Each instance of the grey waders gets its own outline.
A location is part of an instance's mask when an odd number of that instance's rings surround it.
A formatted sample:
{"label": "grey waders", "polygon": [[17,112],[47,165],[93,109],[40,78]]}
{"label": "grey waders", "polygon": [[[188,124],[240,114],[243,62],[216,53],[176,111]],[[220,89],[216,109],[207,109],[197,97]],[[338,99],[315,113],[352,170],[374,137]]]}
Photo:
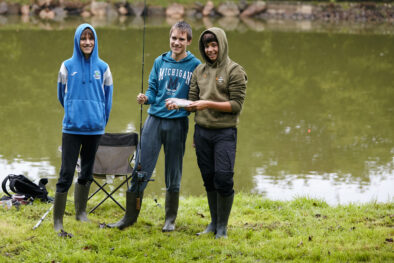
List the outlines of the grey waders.
{"label": "grey waders", "polygon": [[134,224],[137,220],[140,210],[142,203],[143,196],[143,192],[140,193],[139,200],[137,200],[137,194],[133,192],[127,191],[126,194],[126,210],[125,214],[123,218],[117,222],[112,224],[107,224],[107,227],[112,228],[117,228],[122,230],[123,229]]}
{"label": "grey waders", "polygon": [[162,229],[163,232],[167,232],[174,231],[175,229],[175,220],[176,220],[179,203],[179,192],[168,192],[167,190],[166,194],[165,207],[165,223],[163,228]]}
{"label": "grey waders", "polygon": [[215,191],[211,191],[213,192],[207,192],[207,196],[210,213],[211,217],[211,221],[204,231],[197,233],[197,235],[202,235],[212,233],[216,234],[217,220],[217,192]]}
{"label": "grey waders", "polygon": [[53,216],[54,224],[54,228],[56,232],[63,229],[63,218],[65,210],[67,198],[67,192],[61,193],[56,192],[54,202]]}
{"label": "grey waders", "polygon": [[234,194],[230,195],[231,196],[224,197],[219,194],[217,194],[217,223],[216,234],[215,238],[227,238],[227,227],[228,221],[232,206],[234,197]]}
{"label": "grey waders", "polygon": [[87,222],[88,220],[86,212],[86,209],[88,198],[90,186],[90,182],[85,184],[86,185],[79,184],[78,181],[75,185],[74,196],[74,200],[76,216],[76,220],[84,222]]}

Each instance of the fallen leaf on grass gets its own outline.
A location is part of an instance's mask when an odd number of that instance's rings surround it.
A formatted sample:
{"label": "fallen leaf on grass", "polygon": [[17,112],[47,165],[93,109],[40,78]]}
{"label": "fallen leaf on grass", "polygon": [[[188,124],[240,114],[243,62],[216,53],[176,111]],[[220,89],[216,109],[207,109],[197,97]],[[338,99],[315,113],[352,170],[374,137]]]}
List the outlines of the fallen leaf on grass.
{"label": "fallen leaf on grass", "polygon": [[156,198],[155,197],[154,201],[156,204],[156,206],[161,207],[161,204],[159,203],[158,202]]}
{"label": "fallen leaf on grass", "polygon": [[197,211],[197,215],[202,216],[200,217],[205,218],[205,215],[201,213],[198,213]]}

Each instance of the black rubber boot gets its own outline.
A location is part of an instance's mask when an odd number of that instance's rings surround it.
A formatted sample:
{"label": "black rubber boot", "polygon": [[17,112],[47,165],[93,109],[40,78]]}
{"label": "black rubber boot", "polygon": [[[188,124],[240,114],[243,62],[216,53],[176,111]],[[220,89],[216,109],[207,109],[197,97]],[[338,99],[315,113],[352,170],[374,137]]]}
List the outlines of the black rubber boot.
{"label": "black rubber boot", "polygon": [[75,211],[76,215],[76,220],[80,221],[85,222],[89,221],[87,217],[86,210],[90,186],[92,184],[88,183],[84,184],[86,185],[79,184],[78,181],[75,185],[74,196]]}
{"label": "black rubber boot", "polygon": [[54,210],[53,214],[54,226],[55,231],[58,232],[58,231],[63,229],[63,218],[65,210],[67,198],[67,192],[61,193],[56,192],[54,202],[54,206],[53,210]]}
{"label": "black rubber boot", "polygon": [[232,206],[234,197],[234,194],[231,195],[226,197],[221,196],[218,192],[217,197],[217,220],[216,237],[214,238],[227,238],[227,227],[228,221]]}
{"label": "black rubber boot", "polygon": [[213,192],[207,192],[207,196],[210,213],[211,217],[211,221],[204,231],[197,233],[197,235],[202,235],[212,233],[216,234],[217,220],[217,192],[215,191],[211,191]]}
{"label": "black rubber boot", "polygon": [[125,214],[123,218],[117,222],[112,224],[107,224],[107,227],[112,228],[117,228],[122,230],[123,229],[134,224],[137,220],[140,210],[142,204],[143,192],[140,193],[140,196],[138,201],[137,198],[137,194],[133,192],[127,191],[126,194],[126,210]]}
{"label": "black rubber boot", "polygon": [[163,228],[162,229],[163,232],[170,232],[175,230],[175,220],[176,220],[179,203],[179,192],[168,192],[167,190],[166,194],[165,207],[165,223]]}

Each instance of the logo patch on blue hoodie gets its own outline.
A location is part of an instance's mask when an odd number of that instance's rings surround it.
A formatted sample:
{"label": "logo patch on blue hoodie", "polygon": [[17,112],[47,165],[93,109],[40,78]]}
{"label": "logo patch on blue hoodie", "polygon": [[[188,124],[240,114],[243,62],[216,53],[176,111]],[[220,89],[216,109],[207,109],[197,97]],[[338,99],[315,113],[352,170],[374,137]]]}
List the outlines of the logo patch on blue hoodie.
{"label": "logo patch on blue hoodie", "polygon": [[101,80],[101,76],[100,71],[96,70],[95,72],[94,70],[94,78],[99,80],[100,78]]}

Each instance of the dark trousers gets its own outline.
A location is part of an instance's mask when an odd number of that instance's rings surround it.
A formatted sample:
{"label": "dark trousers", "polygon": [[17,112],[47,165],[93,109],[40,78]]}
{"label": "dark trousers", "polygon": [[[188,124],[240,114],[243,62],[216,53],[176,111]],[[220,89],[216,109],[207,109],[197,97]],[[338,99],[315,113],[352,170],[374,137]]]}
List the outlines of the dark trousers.
{"label": "dark trousers", "polygon": [[78,182],[79,183],[84,185],[91,182],[93,178],[92,176],[93,168],[95,157],[98,147],[101,135],[81,135],[62,133],[62,161],[61,168],[58,181],[56,185],[56,192],[63,193],[68,191],[72,184],[75,171],[79,155],[80,155],[81,159],[81,172],[79,173]]}
{"label": "dark trousers", "polygon": [[[170,119],[160,118],[150,115],[148,115],[143,127],[141,139],[141,170],[146,173],[146,179],[150,179],[156,165],[161,148],[163,145],[165,157],[165,177],[166,191],[171,192],[180,192],[180,187],[182,174],[183,158],[185,150],[185,146],[188,130],[188,117]],[[147,187],[147,182],[137,182],[137,177],[133,177],[131,187],[131,191],[136,192],[141,192]]]}
{"label": "dark trousers", "polygon": [[236,152],[237,132],[237,128],[207,129],[197,125],[195,125],[194,141],[196,149],[197,160],[202,176],[207,193],[208,192],[216,191],[223,196],[231,196],[234,192],[233,188],[234,184],[233,179],[235,158]]}

